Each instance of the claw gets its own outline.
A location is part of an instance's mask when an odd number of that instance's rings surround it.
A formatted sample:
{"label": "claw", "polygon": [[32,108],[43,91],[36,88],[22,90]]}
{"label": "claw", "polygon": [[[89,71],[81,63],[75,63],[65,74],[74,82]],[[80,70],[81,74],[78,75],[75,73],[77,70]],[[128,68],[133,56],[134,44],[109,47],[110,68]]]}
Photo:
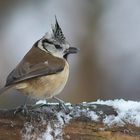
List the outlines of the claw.
{"label": "claw", "polygon": [[22,105],[16,108],[15,112],[14,110],[14,115],[15,115],[21,112],[25,115],[28,115],[29,113],[28,109],[26,104],[24,105]]}
{"label": "claw", "polygon": [[64,109],[65,113],[68,114],[70,113],[70,109],[66,106],[64,101],[56,97],[52,97],[57,101],[58,101],[60,106]]}

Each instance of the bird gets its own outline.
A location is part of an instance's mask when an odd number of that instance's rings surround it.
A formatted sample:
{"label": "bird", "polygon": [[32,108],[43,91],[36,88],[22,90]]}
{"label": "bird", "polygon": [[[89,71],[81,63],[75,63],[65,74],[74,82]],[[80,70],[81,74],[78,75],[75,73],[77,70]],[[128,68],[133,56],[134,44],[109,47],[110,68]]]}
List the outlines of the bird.
{"label": "bird", "polygon": [[52,25],[52,29],[51,33],[47,33],[32,46],[31,48],[19,63],[7,77],[5,86],[0,90],[0,94],[10,89],[14,89],[18,91],[22,94],[33,99],[40,100],[49,99],[54,97],[60,93],[64,88],[67,82],[69,75],[69,64],[67,60],[69,55],[69,54],[73,54],[78,52],[79,49],[75,47],[72,47],[66,39],[58,22],[56,16],[55,19],[55,23],[53,27]]}

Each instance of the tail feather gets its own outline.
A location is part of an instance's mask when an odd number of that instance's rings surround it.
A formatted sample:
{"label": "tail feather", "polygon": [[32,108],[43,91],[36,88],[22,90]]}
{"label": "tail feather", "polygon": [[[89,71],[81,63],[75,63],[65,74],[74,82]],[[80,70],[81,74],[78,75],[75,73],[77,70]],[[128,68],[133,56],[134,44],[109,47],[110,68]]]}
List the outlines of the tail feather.
{"label": "tail feather", "polygon": [[11,89],[12,86],[6,86],[8,87],[4,87],[0,89],[0,95],[4,93],[10,89]]}

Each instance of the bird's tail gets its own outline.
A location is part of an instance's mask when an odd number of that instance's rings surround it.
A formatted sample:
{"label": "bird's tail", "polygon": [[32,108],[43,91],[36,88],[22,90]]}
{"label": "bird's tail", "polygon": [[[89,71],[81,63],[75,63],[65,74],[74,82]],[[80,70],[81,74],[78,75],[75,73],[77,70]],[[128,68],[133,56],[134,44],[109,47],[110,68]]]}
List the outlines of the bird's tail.
{"label": "bird's tail", "polygon": [[8,87],[4,87],[0,89],[0,95],[4,93],[13,87],[11,86],[6,86]]}

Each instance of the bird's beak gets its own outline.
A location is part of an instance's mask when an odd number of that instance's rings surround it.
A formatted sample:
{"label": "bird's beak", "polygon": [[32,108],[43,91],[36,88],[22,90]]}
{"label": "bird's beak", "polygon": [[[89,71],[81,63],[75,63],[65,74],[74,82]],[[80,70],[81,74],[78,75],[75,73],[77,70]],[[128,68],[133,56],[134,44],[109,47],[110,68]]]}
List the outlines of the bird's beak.
{"label": "bird's beak", "polygon": [[65,52],[65,54],[71,54],[76,53],[80,50],[77,48],[73,47],[69,47]]}

